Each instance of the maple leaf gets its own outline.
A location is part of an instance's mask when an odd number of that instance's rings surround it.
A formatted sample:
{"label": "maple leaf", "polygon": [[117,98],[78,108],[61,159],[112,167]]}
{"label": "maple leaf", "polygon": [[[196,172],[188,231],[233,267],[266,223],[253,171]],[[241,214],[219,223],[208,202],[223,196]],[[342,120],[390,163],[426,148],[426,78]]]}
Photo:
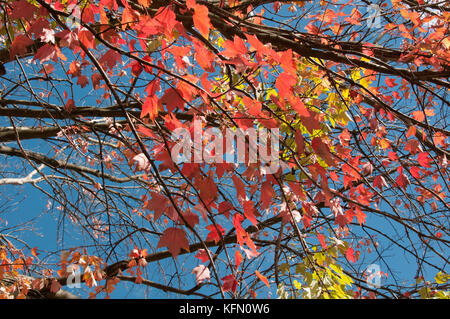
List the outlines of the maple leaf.
{"label": "maple leaf", "polygon": [[391,88],[397,85],[395,82],[395,80],[388,77],[386,77],[385,82],[387,85],[387,86]]}
{"label": "maple leaf", "polygon": [[354,263],[356,262],[355,257],[354,251],[353,248],[349,247],[346,251],[345,255],[346,257],[350,262]]}
{"label": "maple leaf", "polygon": [[239,177],[235,175],[233,175],[232,178],[232,180],[236,189],[237,194],[238,198],[244,199],[246,198],[245,185]]}
{"label": "maple leaf", "polygon": [[90,31],[85,28],[81,28],[77,36],[78,36],[78,40],[88,49],[93,49],[95,46],[95,40],[94,36]]}
{"label": "maple leaf", "polygon": [[74,50],[79,44],[78,37],[76,33],[68,30],[65,30],[57,33],[55,36],[60,39],[59,43],[60,47],[67,47],[70,49]]}
{"label": "maple leaf", "polygon": [[403,167],[399,167],[398,170],[399,175],[398,176],[396,179],[396,183],[401,187],[405,189],[406,189],[407,185],[411,183],[410,182],[408,178],[403,172]]}
{"label": "maple leaf", "polygon": [[136,11],[132,9],[128,6],[126,6],[122,13],[121,26],[122,24],[122,30],[125,30],[130,23],[137,22],[138,18],[138,15]]}
{"label": "maple leaf", "polygon": [[296,97],[295,98],[291,103],[292,108],[301,116],[309,116],[309,112],[305,105],[301,100],[300,98]]}
{"label": "maple leaf", "polygon": [[255,217],[255,213],[256,211],[254,206],[254,202],[249,200],[247,200],[243,202],[244,214],[246,218],[250,220],[250,221],[253,225],[257,226],[258,223],[256,218]]}
{"label": "maple leaf", "polygon": [[229,218],[230,212],[230,210],[234,209],[234,206],[230,203],[227,201],[226,201],[219,203],[219,205],[218,210],[219,214],[223,214],[228,218]]}
{"label": "maple leaf", "polygon": [[195,225],[199,224],[199,216],[197,214],[190,212],[188,212],[183,215],[183,216],[187,223],[188,224],[193,228]]}
{"label": "maple leaf", "polygon": [[47,43],[47,44],[39,48],[34,57],[33,60],[40,60],[41,63],[44,63],[50,60],[57,61],[57,51],[54,45]]}
{"label": "maple leaf", "polygon": [[365,213],[357,206],[355,208],[357,221],[358,221],[360,225],[365,224],[366,218],[367,217]]}
{"label": "maple leaf", "polygon": [[222,288],[224,292],[231,291],[234,293],[236,292],[238,282],[237,281],[233,274],[231,274],[222,278],[223,283]]}
{"label": "maple leaf", "polygon": [[246,96],[244,96],[244,98],[242,100],[243,104],[247,107],[248,111],[249,114],[254,116],[257,117],[261,116],[261,111],[262,103],[256,100],[251,99]]}
{"label": "maple leaf", "polygon": [[203,282],[204,281],[209,281],[210,279],[210,272],[209,268],[204,265],[201,264],[193,269],[192,273],[195,274],[196,278],[196,281],[197,285]]}
{"label": "maple leaf", "polygon": [[221,239],[224,234],[225,234],[225,230],[218,224],[215,225],[213,224],[206,227],[206,229],[208,229],[210,231],[206,239],[208,241],[213,241],[216,243],[218,243]]}
{"label": "maple leaf", "polygon": [[433,161],[427,156],[430,155],[426,152],[422,152],[418,154],[417,159],[418,163],[423,167],[431,168],[430,162]]}
{"label": "maple leaf", "polygon": [[100,3],[106,7],[107,8],[111,10],[111,9],[116,10],[118,10],[118,6],[116,0],[100,0]]}
{"label": "maple leaf", "polygon": [[194,7],[194,13],[193,18],[194,26],[198,29],[200,33],[204,38],[208,39],[209,35],[209,32],[211,24],[209,17],[209,11],[207,7],[203,5],[199,5],[197,3]]}
{"label": "maple leaf", "polygon": [[344,227],[351,222],[347,219],[346,215],[342,214],[335,217],[335,224],[337,224],[341,227],[343,228]]}
{"label": "maple leaf", "polygon": [[280,97],[285,98],[289,97],[292,93],[292,88],[297,82],[296,78],[290,74],[286,72],[282,72],[277,78],[275,83],[275,87],[278,89]]}
{"label": "maple leaf", "polygon": [[27,48],[33,44],[35,42],[28,37],[24,35],[18,35],[14,40],[11,45],[10,50],[10,58],[12,59],[17,55],[19,56],[26,53],[27,52]]}
{"label": "maple leaf", "polygon": [[69,68],[66,74],[70,74],[72,78],[75,77],[79,77],[77,76],[81,75],[81,64],[79,61],[75,60],[69,65]]}
{"label": "maple leaf", "polygon": [[199,259],[204,263],[210,260],[209,259],[209,258],[207,253],[205,249],[199,249],[197,253],[194,257]]}
{"label": "maple leaf", "polygon": [[433,136],[433,141],[436,145],[437,146],[444,146],[445,144],[446,137],[445,134],[439,131],[437,132],[435,132]]}
{"label": "maple leaf", "polygon": [[419,149],[420,151],[421,149],[421,147],[419,141],[416,139],[410,139],[405,146],[405,150],[407,150],[413,155],[415,155]]}
{"label": "maple leaf", "polygon": [[270,181],[264,181],[261,185],[261,192],[260,190],[261,196],[261,207],[262,209],[266,209],[270,207],[270,203],[271,203],[275,193],[271,183]]}
{"label": "maple leaf", "polygon": [[89,80],[87,76],[81,75],[78,77],[77,84],[79,85],[83,88],[87,85],[89,84]]}
{"label": "maple leaf", "polygon": [[120,53],[115,50],[110,49],[101,57],[99,61],[101,65],[105,67],[105,66],[111,70],[112,70],[117,63],[118,62],[122,60],[122,57]]}
{"label": "maple leaf", "polygon": [[167,247],[170,252],[175,259],[178,255],[182,249],[189,251],[189,244],[185,234],[184,230],[176,227],[166,228],[158,243],[157,248],[163,247]]}
{"label": "maple leaf", "polygon": [[233,41],[228,40],[223,43],[223,47],[226,49],[220,53],[226,57],[231,58],[232,58],[240,56],[247,53],[247,48],[244,42],[240,37],[236,36],[235,35]]}
{"label": "maple leaf", "polygon": [[311,145],[315,153],[321,157],[329,166],[333,166],[335,165],[335,161],[329,149],[328,145],[324,143],[322,139],[318,137],[316,137],[311,141]]}
{"label": "maple leaf", "polygon": [[74,99],[69,99],[66,103],[64,107],[65,110],[69,113],[75,108],[75,104],[73,100]]}
{"label": "maple leaf", "polygon": [[12,10],[10,14],[10,18],[13,19],[21,19],[23,18],[28,20],[33,18],[34,15],[38,8],[34,5],[30,4],[28,1],[24,0],[18,0],[20,1],[16,1],[12,2],[11,7],[12,5]]}
{"label": "maple leaf", "polygon": [[318,233],[317,236],[320,243],[323,249],[327,249],[327,245],[325,241],[325,238],[323,234]]}
{"label": "maple leaf", "polygon": [[142,119],[147,113],[153,122],[158,115],[159,107],[159,101],[157,96],[155,95],[150,95],[152,96],[147,96],[142,106],[142,108],[140,116]]}
{"label": "maple leaf", "polygon": [[297,153],[300,159],[302,156],[302,155],[305,151],[305,145],[304,141],[303,136],[300,131],[296,131],[295,134],[295,140],[297,147]]}
{"label": "maple leaf", "polygon": [[415,178],[420,179],[420,177],[421,179],[420,168],[416,166],[414,166],[410,167],[410,171],[409,169],[411,175]]}
{"label": "maple leaf", "polygon": [[183,112],[185,102],[182,95],[181,94],[178,90],[173,88],[169,88],[169,89],[165,91],[159,102],[160,105],[166,105],[168,111],[171,112],[176,108],[181,109]]}

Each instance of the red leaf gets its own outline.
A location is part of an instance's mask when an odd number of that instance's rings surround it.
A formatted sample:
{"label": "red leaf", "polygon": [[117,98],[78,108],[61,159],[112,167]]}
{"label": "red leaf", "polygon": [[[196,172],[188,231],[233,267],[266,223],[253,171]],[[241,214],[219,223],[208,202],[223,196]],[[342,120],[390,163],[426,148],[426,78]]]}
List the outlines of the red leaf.
{"label": "red leaf", "polygon": [[81,29],[78,33],[78,40],[88,49],[93,49],[95,46],[95,40],[94,36],[89,30],[85,29]]}
{"label": "red leaf", "polygon": [[23,18],[25,19],[29,19],[33,18],[35,12],[38,8],[27,1],[25,0],[22,0],[18,1],[12,2],[11,7],[12,5],[12,10],[10,14],[10,18],[15,19],[19,19]]}
{"label": "red leaf", "polygon": [[426,167],[430,168],[432,166],[430,165],[431,159],[427,156],[430,155],[426,152],[422,152],[418,154],[417,160],[422,167]]}
{"label": "red leaf", "polygon": [[24,35],[18,35],[14,40],[11,45],[10,50],[10,58],[12,59],[17,55],[21,55],[27,52],[27,47],[33,44],[35,42],[32,40]]}
{"label": "red leaf", "polygon": [[401,187],[405,189],[406,189],[407,185],[410,184],[408,177],[403,173],[403,167],[399,167],[398,170],[399,175],[396,179],[397,184]]}
{"label": "red leaf", "polygon": [[411,113],[413,114],[412,115],[414,119],[420,122],[423,122],[425,118],[425,115],[423,111],[415,111]]}
{"label": "red leaf", "polygon": [[247,107],[248,113],[256,117],[260,117],[261,115],[261,110],[262,106],[261,102],[252,99],[247,97],[248,96],[244,96],[242,100],[243,104]]}
{"label": "red leaf", "polygon": [[245,201],[244,200],[243,206],[244,210],[244,214],[246,218],[250,220],[250,221],[253,225],[257,226],[258,223],[256,218],[255,217],[255,211],[254,202],[249,200]]}
{"label": "red leaf", "polygon": [[[194,38],[193,41],[195,54],[194,55],[195,60],[205,71],[209,72],[213,72],[214,70],[212,63],[214,62],[215,55],[210,51],[206,48],[204,44],[198,40]],[[208,90],[206,87],[204,88]],[[202,83],[204,82],[203,80]]]}
{"label": "red leaf", "polygon": [[297,147],[297,153],[300,159],[302,156],[302,155],[305,151],[305,146],[303,136],[301,132],[300,131],[296,131],[295,134],[295,140]]}
{"label": "red leaf", "polygon": [[288,73],[286,72],[282,72],[278,77],[275,83],[275,85],[279,92],[280,97],[285,98],[289,97],[292,93],[292,88],[297,82],[296,78]]}
{"label": "red leaf", "polygon": [[147,113],[152,121],[158,116],[158,98],[156,95],[152,95],[147,97],[143,105],[142,104],[142,109],[140,117],[143,118]]}
{"label": "red leaf", "polygon": [[335,224],[339,224],[340,227],[344,227],[348,224],[350,223],[350,222],[345,215],[341,214],[335,217]]}
{"label": "red leaf", "polygon": [[111,71],[117,63],[117,62],[121,62],[122,60],[121,54],[115,50],[110,49],[101,57],[99,61],[102,66],[105,67],[109,68]]}
{"label": "red leaf", "polygon": [[356,262],[354,254],[354,252],[353,248],[349,247],[346,251],[346,257],[350,262],[354,263]]}
{"label": "red leaf", "polygon": [[388,77],[386,77],[385,82],[387,85],[387,86],[391,88],[397,85],[395,82],[395,80]]}
{"label": "red leaf", "polygon": [[222,279],[224,283],[222,287],[223,291],[226,292],[231,290],[234,294],[236,292],[237,286],[238,283],[233,274],[231,274],[229,275],[222,278]]}
{"label": "red leaf", "polygon": [[73,100],[74,99],[69,99],[66,103],[64,107],[64,108],[69,114],[72,111],[75,106],[75,104]]}
{"label": "red leaf", "polygon": [[34,60],[40,60],[41,63],[44,63],[52,59],[56,61],[57,54],[55,46],[49,43],[47,43],[47,44],[38,49],[33,59]]}
{"label": "red leaf", "polygon": [[312,140],[311,145],[315,153],[321,157],[329,166],[334,166],[335,162],[327,144],[325,144],[321,138],[316,137]]}
{"label": "red leaf", "polygon": [[410,172],[413,177],[419,179],[421,178],[420,169],[420,168],[416,166],[412,166],[411,168],[410,166]]}
{"label": "red leaf", "polygon": [[87,85],[89,84],[89,80],[87,76],[81,75],[78,77],[77,84],[79,85],[83,88]]}
{"label": "red leaf", "polygon": [[178,90],[173,88],[169,88],[169,89],[165,91],[164,95],[161,98],[159,103],[162,105],[166,105],[168,112],[172,112],[175,108],[178,108],[183,111],[185,102],[181,94]]}
{"label": "red leaf", "polygon": [[234,36],[234,41],[232,41],[228,40],[223,43],[223,47],[226,49],[220,53],[229,58],[233,58],[247,53],[247,48],[245,44],[241,38],[237,36]]}
{"label": "red leaf", "polygon": [[238,176],[234,175],[232,176],[232,180],[236,189],[236,191],[238,198],[244,199],[246,198],[245,185]]}
{"label": "red leaf", "polygon": [[244,217],[240,214],[238,213],[233,216],[233,225],[236,231],[237,239],[238,244],[242,247],[244,243],[245,239],[248,235],[244,229],[243,228],[241,224],[244,219]]}
{"label": "red leaf", "polygon": [[206,227],[206,229],[208,229],[210,231],[206,239],[208,241],[213,241],[216,243],[218,243],[221,239],[224,234],[225,234],[225,230],[218,224],[215,225],[213,224]]}
{"label": "red leaf", "polygon": [[408,141],[405,147],[405,150],[408,150],[412,155],[416,154],[418,150],[421,150],[421,148],[418,140],[416,139],[412,139]]}
{"label": "red leaf", "polygon": [[301,99],[296,97],[293,101],[291,101],[292,108],[301,116],[309,116],[309,111],[301,100]]}
{"label": "red leaf", "polygon": [[274,195],[274,190],[270,182],[271,181],[264,181],[261,186],[261,207],[262,209],[266,209],[270,207],[270,204]]}
{"label": "red leaf", "polygon": [[209,11],[207,7],[203,5],[195,5],[194,8],[194,13],[193,17],[194,25],[199,31],[201,35],[207,39],[209,38],[209,32],[211,24],[208,14],[209,14]]}
{"label": "red leaf", "polygon": [[192,227],[193,227],[198,224],[199,224],[199,216],[197,214],[190,212],[186,212],[188,213],[184,213],[183,216],[187,223],[188,224]]}
{"label": "red leaf", "polygon": [[232,204],[226,201],[220,203],[218,208],[219,214],[223,214],[228,218],[229,218],[230,212],[230,210],[234,208]]}
{"label": "red leaf", "polygon": [[360,225],[364,224],[367,216],[366,215],[357,205],[355,208],[356,213],[356,217]]}
{"label": "red leaf", "polygon": [[323,249],[327,249],[327,245],[325,241],[325,238],[323,234],[318,233],[317,236],[320,243]]}
{"label": "red leaf", "polygon": [[209,259],[209,258],[207,253],[205,249],[199,249],[198,253],[194,256],[199,259],[204,263],[210,260]]}
{"label": "red leaf", "polygon": [[189,251],[189,244],[183,229],[172,227],[166,229],[163,233],[158,243],[157,248],[163,247],[167,247],[172,256],[176,258],[182,249]]}
{"label": "red leaf", "polygon": [[435,146],[440,146],[440,145],[444,146],[445,145],[445,141],[446,137],[444,133],[440,132],[436,132],[433,136],[433,142],[437,145]]}

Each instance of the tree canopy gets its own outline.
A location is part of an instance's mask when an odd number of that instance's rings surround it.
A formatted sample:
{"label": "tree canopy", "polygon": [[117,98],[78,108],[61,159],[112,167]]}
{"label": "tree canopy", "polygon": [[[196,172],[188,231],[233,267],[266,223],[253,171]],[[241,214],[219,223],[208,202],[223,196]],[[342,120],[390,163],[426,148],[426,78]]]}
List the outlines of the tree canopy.
{"label": "tree canopy", "polygon": [[[449,224],[449,148],[450,7],[448,1],[430,0],[324,0],[318,1],[224,0],[0,0],[0,188],[0,298],[25,298],[122,297],[132,290],[139,297],[258,298],[448,298]],[[181,141],[193,137],[184,158],[177,157]],[[241,141],[246,153],[237,152]]]}

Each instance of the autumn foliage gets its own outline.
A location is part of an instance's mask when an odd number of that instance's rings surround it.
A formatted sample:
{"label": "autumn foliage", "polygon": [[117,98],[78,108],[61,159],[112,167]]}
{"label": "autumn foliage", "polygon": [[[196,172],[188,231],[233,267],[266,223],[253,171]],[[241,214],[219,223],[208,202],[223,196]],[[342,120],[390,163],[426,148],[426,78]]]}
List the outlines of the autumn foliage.
{"label": "autumn foliage", "polygon": [[[0,7],[0,64],[0,178],[2,213],[0,217],[0,296],[6,298],[45,297],[71,298],[63,293],[77,268],[82,288],[69,291],[82,298],[125,296],[123,282],[132,283],[144,297],[283,298],[448,298],[449,214],[449,160],[450,18],[448,3],[429,0],[361,1],[181,0],[3,0]],[[265,172],[263,160],[251,161],[248,153],[240,164],[232,161],[176,161],[171,154],[178,142],[173,133],[183,129],[194,137],[197,122],[203,132],[212,127],[218,132],[278,130],[279,134],[278,170]],[[17,189],[38,197],[44,210],[22,209]],[[45,237],[58,239],[48,248],[35,243],[32,236],[40,231],[32,225],[41,219]],[[203,134],[200,144],[204,157],[216,154],[213,137]],[[13,214],[9,205],[18,206]]]}

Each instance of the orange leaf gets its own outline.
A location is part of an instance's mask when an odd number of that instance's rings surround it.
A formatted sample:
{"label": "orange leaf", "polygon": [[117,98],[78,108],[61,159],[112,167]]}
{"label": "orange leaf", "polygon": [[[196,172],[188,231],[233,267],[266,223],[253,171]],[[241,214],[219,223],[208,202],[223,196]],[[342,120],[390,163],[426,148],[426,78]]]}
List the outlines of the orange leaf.
{"label": "orange leaf", "polygon": [[255,270],[255,273],[258,278],[265,283],[268,288],[270,289],[270,286],[267,278],[261,274],[258,270]]}
{"label": "orange leaf", "polygon": [[195,5],[193,19],[195,27],[199,30],[200,34],[204,36],[207,40],[209,36],[210,25],[211,26],[210,20],[208,15],[209,11],[207,7],[203,5]]}
{"label": "orange leaf", "polygon": [[414,136],[416,133],[416,127],[414,126],[410,126],[406,134],[406,136],[407,138],[411,136]]}

